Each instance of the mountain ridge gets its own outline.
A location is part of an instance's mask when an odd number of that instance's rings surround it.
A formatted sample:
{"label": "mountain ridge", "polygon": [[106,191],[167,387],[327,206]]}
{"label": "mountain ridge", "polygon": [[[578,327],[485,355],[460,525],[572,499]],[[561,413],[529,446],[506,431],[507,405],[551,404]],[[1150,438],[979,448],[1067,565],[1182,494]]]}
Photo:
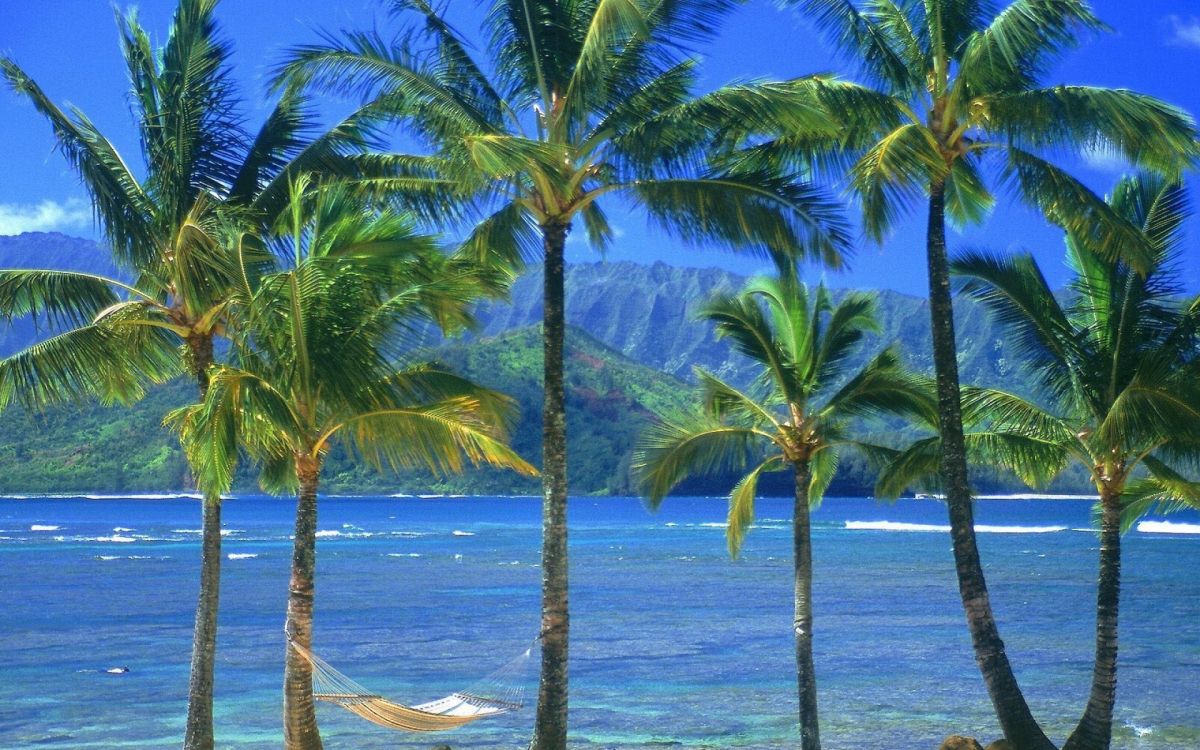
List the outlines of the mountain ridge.
{"label": "mountain ridge", "polygon": [[[685,408],[694,400],[689,388],[693,366],[700,366],[742,386],[754,379],[754,367],[713,334],[711,327],[695,318],[700,306],[715,293],[735,293],[747,278],[722,269],[678,267],[659,262],[647,266],[623,261],[573,264],[566,267],[568,340],[569,440],[572,490],[581,494],[632,492],[629,465],[636,433],[664,413]],[[179,381],[155,390],[131,411],[88,404],[68,405],[34,417],[15,410],[0,415],[0,491],[141,491],[186,489],[187,469],[173,438],[160,426],[163,413],[194,398],[192,384]],[[477,328],[463,337],[446,340],[431,331],[423,353],[488,386],[511,394],[522,407],[513,444],[529,459],[540,457],[541,267],[531,266],[514,282],[508,301],[484,301],[476,307]],[[496,472],[478,471],[461,478],[428,478],[414,471],[388,478],[335,454],[328,463],[328,491],[536,493],[537,482]],[[960,364],[964,382],[1004,387],[1029,396],[1037,392],[1032,379],[1013,364],[1008,344],[977,304],[958,301]],[[848,367],[860,364],[885,345],[898,341],[910,366],[929,373],[932,369],[928,349],[928,310],[926,300],[884,289],[874,292],[881,333],[867,335]],[[58,267],[112,275],[116,270],[101,245],[54,232],[0,237],[0,267]],[[39,334],[26,319],[0,327],[0,356],[9,354],[37,340]],[[843,465],[847,491],[869,492],[869,470],[862,464]],[[1003,490],[1019,486],[990,478],[986,487]],[[696,491],[719,492],[721,487],[703,483],[690,486]],[[253,489],[249,474],[242,473],[240,490]]]}

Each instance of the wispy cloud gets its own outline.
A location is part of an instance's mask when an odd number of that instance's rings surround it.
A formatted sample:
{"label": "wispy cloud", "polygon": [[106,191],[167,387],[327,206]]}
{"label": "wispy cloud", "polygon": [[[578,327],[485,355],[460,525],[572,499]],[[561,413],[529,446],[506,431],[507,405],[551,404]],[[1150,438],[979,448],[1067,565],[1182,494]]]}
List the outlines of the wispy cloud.
{"label": "wispy cloud", "polygon": [[0,235],[13,235],[25,232],[48,231],[59,231],[77,229],[87,226],[92,217],[90,206],[82,199],[72,198],[62,202],[47,200],[34,204],[0,204]]}
{"label": "wispy cloud", "polygon": [[1172,33],[1169,38],[1169,42],[1176,45],[1200,48],[1200,18],[1193,16],[1186,18],[1173,14],[1166,17]]}

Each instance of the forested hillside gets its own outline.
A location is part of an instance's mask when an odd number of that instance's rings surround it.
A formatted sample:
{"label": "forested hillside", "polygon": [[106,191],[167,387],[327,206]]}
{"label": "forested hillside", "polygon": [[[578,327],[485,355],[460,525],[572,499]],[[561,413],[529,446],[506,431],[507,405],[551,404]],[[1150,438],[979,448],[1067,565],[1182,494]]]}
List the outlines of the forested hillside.
{"label": "forested hillside", "polygon": [[[640,430],[657,416],[689,406],[691,367],[698,364],[743,385],[753,373],[695,317],[696,311],[713,293],[735,291],[746,279],[721,270],[621,263],[592,263],[570,266],[567,271],[569,340],[568,383],[571,488],[576,493],[628,493],[630,452]],[[160,425],[165,412],[194,398],[190,383],[175,383],[157,390],[132,410],[81,403],[36,416],[14,409],[0,415],[0,492],[149,491],[185,488],[188,482],[186,466],[172,437]],[[432,336],[422,354],[515,398],[522,412],[514,431],[514,446],[536,462],[540,443],[540,269],[532,268],[515,283],[508,303],[493,302],[480,305],[476,332],[448,343]],[[401,477],[379,475],[336,454],[330,458],[327,486],[331,492],[418,492],[537,493],[538,482],[493,472],[475,472],[460,478],[432,478],[413,471]],[[1004,341],[977,306],[965,304],[959,310],[960,362],[964,382],[997,385],[1031,395],[1030,379],[1016,365]],[[113,272],[103,249],[89,241],[51,233],[0,237],[0,266],[71,268],[92,272]],[[927,310],[923,299],[888,291],[876,292],[881,332],[866,341],[860,355],[864,359],[885,344],[898,340],[913,368],[929,371]],[[0,353],[8,354],[37,340],[29,320],[0,326]],[[835,491],[864,492],[870,488],[871,472],[863,462],[849,458]],[[986,489],[1016,489],[1018,485],[998,477],[977,478]],[[900,439],[895,426],[871,426],[887,443]],[[720,492],[722,481],[689,484],[691,492]],[[245,470],[238,489],[253,489],[252,473]]]}

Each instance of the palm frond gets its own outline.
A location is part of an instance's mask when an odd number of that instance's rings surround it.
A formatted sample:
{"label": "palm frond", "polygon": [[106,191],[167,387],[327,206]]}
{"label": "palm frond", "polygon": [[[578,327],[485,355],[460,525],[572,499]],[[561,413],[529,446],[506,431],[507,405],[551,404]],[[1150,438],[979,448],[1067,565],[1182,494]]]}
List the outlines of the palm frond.
{"label": "palm frond", "polygon": [[926,129],[921,125],[909,123],[892,130],[866,151],[852,168],[850,174],[851,184],[862,205],[864,221],[868,235],[877,241],[882,239],[915,198],[923,194],[934,181],[946,179],[946,164],[934,146]]}
{"label": "palm frond", "polygon": [[936,483],[939,466],[941,447],[940,437],[929,437],[914,441],[885,464],[876,477],[875,495],[882,499],[896,499],[911,486],[924,486]]}
{"label": "palm frond", "polygon": [[1106,30],[1105,26],[1085,3],[1074,0],[1014,0],[997,15],[987,27],[973,34],[967,41],[961,56],[960,83],[970,96],[998,92],[1013,92],[1033,88],[1064,51],[1077,45],[1081,32]]}
{"label": "palm frond", "polygon": [[1196,143],[1197,133],[1194,121],[1186,112],[1150,96],[1127,90],[1084,86],[1058,86],[1052,88],[1030,89],[975,100],[973,116],[985,121],[993,132],[1002,133],[1021,149],[1030,150],[1059,147],[1115,150],[1134,164],[1175,176],[1200,154]]}
{"label": "palm frond", "polygon": [[110,141],[77,109],[69,116],[53,103],[38,85],[11,58],[1,58],[0,70],[14,91],[28,99],[53,128],[57,147],[81,179],[92,198],[94,210],[112,250],[126,267],[136,267],[147,258],[145,254],[152,243],[151,204],[141,185]]}
{"label": "palm frond", "polygon": [[1144,461],[1150,475],[1128,485],[1122,495],[1121,533],[1129,531],[1140,518],[1152,512],[1163,515],[1190,509],[1200,509],[1200,483],[1188,480],[1164,462],[1149,455]]}
{"label": "palm frond", "polygon": [[661,422],[647,429],[638,442],[633,455],[632,466],[643,493],[652,507],[656,508],[673,487],[690,475],[706,475],[728,473],[744,468],[750,447],[764,436],[750,429],[726,426],[707,417],[697,416],[683,422]]}
{"label": "palm frond", "polygon": [[797,259],[818,259],[830,267],[839,267],[850,250],[850,232],[839,203],[817,186],[770,174],[740,173],[713,173],[700,177],[638,180],[627,187],[632,197],[664,231],[689,242],[715,244],[735,250],[749,249],[773,258],[787,268]]}
{"label": "palm frond", "polygon": [[1055,396],[1061,397],[1078,381],[1072,370],[1083,360],[1082,343],[1072,323],[1054,295],[1031,254],[1001,255],[985,251],[968,251],[957,256],[952,263],[952,271],[959,279],[962,292],[985,306],[999,325],[1003,327],[1019,353]]}
{"label": "palm frond", "polygon": [[901,415],[928,425],[937,425],[937,407],[931,381],[907,370],[902,365],[898,347],[892,346],[883,350],[872,359],[848,381],[829,397],[818,413],[828,420],[883,414]]}
{"label": "palm frond", "polygon": [[840,454],[837,448],[833,446],[828,446],[816,452],[810,461],[809,469],[811,476],[808,488],[808,503],[811,509],[816,510],[822,505],[826,493],[837,474],[840,458]]}
{"label": "palm frond", "polygon": [[438,475],[461,473],[467,465],[485,465],[513,470],[528,476],[537,475],[537,470],[525,461],[502,440],[495,428],[480,419],[479,401],[469,397],[458,397],[425,404],[383,409],[355,415],[341,426],[326,432],[328,438],[340,433],[357,453],[376,466],[398,469],[422,467]]}
{"label": "palm frond", "polygon": [[843,55],[861,67],[873,80],[884,84],[899,92],[917,91],[923,84],[920,75],[910,67],[911,47],[907,38],[898,39],[890,33],[895,31],[894,19],[886,19],[882,24],[865,16],[850,0],[789,0],[788,4],[799,8]]}
{"label": "palm frond", "polygon": [[723,423],[751,427],[756,426],[773,430],[779,428],[779,418],[771,412],[765,403],[766,399],[745,392],[726,382],[700,367],[696,367],[693,372],[698,382],[705,412]]}
{"label": "palm frond", "polygon": [[52,326],[83,325],[92,321],[96,315],[119,301],[116,290],[129,290],[126,284],[97,275],[70,271],[20,269],[16,270],[0,270],[0,314],[9,320],[27,315],[44,316]]}
{"label": "palm frond", "polygon": [[32,410],[40,410],[58,403],[94,398],[106,403],[131,403],[144,397],[147,385],[163,383],[180,373],[180,361],[176,351],[177,339],[160,329],[146,328],[139,337],[131,337],[110,322],[80,326],[45,340],[0,361],[0,405],[17,402]]}
{"label": "palm frond", "polygon": [[729,553],[732,558],[737,558],[747,532],[753,523],[755,502],[759,478],[764,472],[778,471],[786,465],[779,456],[773,456],[760,463],[737,482],[731,492],[727,517],[726,537]]}

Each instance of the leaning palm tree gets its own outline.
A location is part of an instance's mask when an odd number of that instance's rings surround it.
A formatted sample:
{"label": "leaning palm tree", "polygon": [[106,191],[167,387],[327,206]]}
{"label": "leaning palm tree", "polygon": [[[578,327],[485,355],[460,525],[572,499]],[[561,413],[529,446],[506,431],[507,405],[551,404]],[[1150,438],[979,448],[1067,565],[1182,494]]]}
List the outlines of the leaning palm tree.
{"label": "leaning palm tree", "polygon": [[533,748],[563,750],[567,735],[568,598],[566,505],[568,492],[563,371],[564,319],[563,256],[568,233],[578,225],[591,245],[602,250],[614,237],[602,205],[620,197],[645,212],[659,226],[682,239],[770,253],[779,257],[816,257],[836,265],[848,238],[837,204],[810,185],[771,168],[716,166],[708,157],[709,147],[739,145],[757,128],[835,136],[836,125],[813,92],[836,91],[840,85],[824,77],[786,83],[732,85],[696,97],[696,65],[679,47],[709,35],[728,4],[709,0],[494,0],[486,17],[482,46],[491,52],[490,66],[478,62],[469,43],[425,0],[393,0],[396,13],[416,20],[396,44],[374,33],[348,33],[296,51],[282,71],[284,78],[343,96],[349,91],[392,109],[395,121],[432,154],[428,162],[482,217],[464,242],[479,255],[518,265],[522,258],[542,258],[544,275],[543,530],[542,660]]}
{"label": "leaning palm tree", "polygon": [[649,430],[635,454],[634,463],[652,507],[657,507],[673,487],[690,474],[721,473],[743,469],[749,454],[761,460],[735,486],[730,495],[727,536],[730,553],[736,556],[753,519],[758,480],[764,472],[791,470],[794,477],[794,621],[801,749],[820,749],[815,670],[813,664],[812,562],[810,532],[810,509],[818,506],[837,469],[839,451],[850,446],[874,452],[877,448],[853,439],[849,419],[882,412],[935,416],[935,406],[928,383],[903,369],[895,348],[885,349],[856,371],[849,366],[865,332],[877,330],[872,299],[866,294],[849,294],[836,304],[822,285],[813,294],[792,278],[754,280],[739,295],[716,298],[705,307],[700,316],[714,323],[718,337],[730,340],[735,349],[761,367],[760,393],[747,393],[698,368],[704,407],[702,415],[685,420],[664,422]]}
{"label": "leaning palm tree", "polygon": [[262,464],[261,484],[270,492],[299,491],[287,612],[288,645],[284,672],[284,746],[290,750],[321,748],[313,695],[311,663],[290,643],[311,650],[317,501],[322,465],[326,454],[337,442],[376,466],[404,467],[423,466],[437,472],[459,472],[466,463],[507,467],[530,474],[537,473],[506,445],[505,430],[512,402],[452,374],[426,364],[396,364],[406,359],[405,346],[426,322],[462,322],[465,306],[478,292],[478,280],[416,233],[408,216],[365,206],[343,186],[314,187],[301,180],[295,187],[290,209],[275,229],[281,245],[276,253],[293,261],[288,267],[263,274],[247,267],[244,285],[234,301],[242,322],[233,363],[213,367],[206,401],[170,414],[207,493],[218,494],[231,486],[240,450]]}
{"label": "leaning palm tree", "polygon": [[[1069,236],[1067,259],[1075,274],[1067,301],[1059,302],[1032,256],[1000,257],[979,251],[961,256],[952,264],[967,294],[983,303],[1010,335],[1051,400],[1047,408],[1002,391],[974,388],[963,390],[968,452],[977,460],[1010,468],[1033,486],[1043,485],[1075,461],[1088,469],[1099,497],[1100,569],[1097,600],[1096,650],[1091,690],[1086,710],[1063,750],[1106,750],[1110,745],[1115,698],[1121,531],[1153,507],[1163,511],[1200,506],[1200,483],[1186,479],[1180,471],[1200,466],[1200,298],[1181,299],[1174,264],[1179,259],[1186,200],[1181,186],[1145,174],[1120,181],[1109,201],[1112,210],[1142,229],[1155,251],[1144,276],[1124,261],[1099,255],[1089,247],[1091,237]],[[935,473],[939,439],[932,438],[915,443],[897,456],[881,474],[879,493],[893,497],[918,478]]]}
{"label": "leaning palm tree", "polygon": [[[69,330],[2,364],[5,400],[14,395],[36,408],[86,395],[125,400],[139,397],[147,384],[183,371],[196,381],[201,400],[207,388],[215,340],[226,333],[229,286],[237,281],[236,261],[221,235],[232,218],[257,227],[269,223],[287,202],[289,180],[307,170],[353,177],[379,188],[399,188],[421,208],[429,191],[415,187],[425,181],[392,158],[361,154],[370,141],[370,110],[358,111],[325,132],[317,129],[315,114],[297,91],[285,91],[256,134],[245,132],[230,79],[229,46],[222,40],[214,15],[216,0],[180,0],[166,43],[156,50],[133,12],[119,19],[121,47],[132,87],[130,99],[144,166],[143,178],[81,110],[61,110],[18,64],[0,57],[0,73],[51,125],[59,148],[90,193],[97,219],[123,278],[48,270],[0,272],[6,303],[2,314],[44,313]],[[200,588],[195,623],[184,747],[206,750],[213,747],[212,702],[220,576],[220,498],[206,497],[203,504]],[[245,242],[244,252],[262,255],[253,242]]]}
{"label": "leaning palm tree", "polygon": [[[983,222],[996,199],[987,184],[997,178],[1023,200],[1075,234],[1091,236],[1098,253],[1126,253],[1136,269],[1147,270],[1152,253],[1135,228],[1116,214],[1102,199],[1054,163],[1053,154],[1088,149],[1111,150],[1135,164],[1174,174],[1197,155],[1196,130],[1190,116],[1156,99],[1127,90],[1082,86],[1044,86],[1042,79],[1055,60],[1078,42],[1080,33],[1104,29],[1084,0],[1015,0],[1001,10],[986,0],[787,0],[805,12],[876,88],[876,106],[840,113],[844,127],[837,164],[848,164],[850,182],[862,205],[865,229],[880,240],[905,212],[925,199],[928,227],[926,247],[933,349],[943,442],[942,468],[959,588],[978,663],[1005,736],[1019,748],[1037,750],[1052,747],[1029,710],[1012,671],[992,611],[976,543],[964,445],[946,239],[946,218],[960,226]],[[804,133],[759,145],[757,160],[775,163],[793,158],[811,163],[812,140]]]}

